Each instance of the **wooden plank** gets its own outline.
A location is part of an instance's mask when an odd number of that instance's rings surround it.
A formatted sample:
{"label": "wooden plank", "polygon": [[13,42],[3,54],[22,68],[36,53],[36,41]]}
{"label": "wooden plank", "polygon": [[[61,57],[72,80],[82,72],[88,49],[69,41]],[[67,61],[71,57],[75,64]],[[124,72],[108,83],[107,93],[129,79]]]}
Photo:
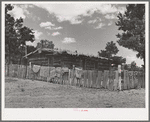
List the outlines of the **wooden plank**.
{"label": "wooden plank", "polygon": [[40,72],[37,73],[33,72],[33,69],[32,72],[32,76],[34,80],[39,80],[43,81],[43,78],[42,80],[43,77],[41,79]]}
{"label": "wooden plank", "polygon": [[77,78],[75,76],[74,81],[74,86],[77,86]]}
{"label": "wooden plank", "polygon": [[88,71],[86,69],[84,72],[84,86],[87,87],[88,87]]}
{"label": "wooden plank", "polygon": [[88,83],[87,81],[87,87],[90,87],[91,80],[90,79],[90,70],[88,70],[88,81],[87,79]]}
{"label": "wooden plank", "polygon": [[93,71],[93,75],[92,80],[93,81],[92,86],[94,89],[96,87],[96,83],[97,75],[97,71]]}
{"label": "wooden plank", "polygon": [[140,78],[141,88],[144,88],[144,76],[142,71],[140,71],[139,75],[140,73]]}
{"label": "wooden plank", "polygon": [[18,71],[18,65],[14,64],[13,67],[13,77],[17,77]]}
{"label": "wooden plank", "polygon": [[66,74],[65,72],[62,76],[64,86],[65,85],[69,84],[67,83],[68,79],[68,77],[67,72]]}
{"label": "wooden plank", "polygon": [[105,88],[103,87],[104,81],[104,71],[102,71],[101,74],[101,88]]}
{"label": "wooden plank", "polygon": [[28,67],[28,79],[32,79],[32,74],[31,67]]}
{"label": "wooden plank", "polygon": [[101,88],[102,76],[102,71],[98,71],[97,83],[95,84],[97,84],[97,88]]}
{"label": "wooden plank", "polygon": [[71,84],[71,70],[69,68],[68,80],[70,86]]}
{"label": "wooden plank", "polygon": [[85,85],[87,88],[88,86],[88,70],[86,70],[86,75],[84,79],[86,80]]}
{"label": "wooden plank", "polygon": [[110,77],[111,73],[109,70],[108,73],[106,77],[108,77],[107,81],[106,82],[106,87],[109,91],[111,89],[109,88],[110,86],[110,79],[111,75]]}
{"label": "wooden plank", "polygon": [[138,88],[141,88],[141,74],[139,70],[138,75],[137,79],[138,77]]}
{"label": "wooden plank", "polygon": [[134,77],[133,79],[134,73],[133,75],[134,71],[131,71],[132,78],[131,82],[132,80],[132,89],[134,89]]}
{"label": "wooden plank", "polygon": [[21,74],[20,70],[20,66],[18,66],[18,72],[17,75],[19,79],[20,77],[20,72]]}
{"label": "wooden plank", "polygon": [[145,73],[143,71],[143,88],[145,88]]}
{"label": "wooden plank", "polygon": [[22,78],[22,67],[20,65],[19,70],[19,78]]}
{"label": "wooden plank", "polygon": [[65,77],[63,73],[61,77],[62,79],[62,80],[61,84],[64,85],[65,85]]}
{"label": "wooden plank", "polygon": [[129,77],[129,85],[130,89],[134,88],[133,81],[133,71],[129,71],[128,73]]}
{"label": "wooden plank", "polygon": [[109,71],[108,70],[104,70],[104,74],[103,87],[106,88],[107,88],[108,78]]}
{"label": "wooden plank", "polygon": [[95,87],[94,86],[94,71],[92,69],[90,74],[91,76],[91,88]]}
{"label": "wooden plank", "polygon": [[111,90],[114,90],[114,88],[115,76],[116,74],[114,70],[112,73],[113,77],[112,75],[113,79],[113,81],[111,85]]}
{"label": "wooden plank", "polygon": [[106,83],[106,77],[105,79],[106,75],[106,70],[105,72],[104,70],[103,75],[102,87],[105,88],[105,83],[106,85],[105,81]]}
{"label": "wooden plank", "polygon": [[12,72],[14,78],[15,76],[16,78],[16,74],[17,68],[15,64],[13,64],[13,74]]}
{"label": "wooden plank", "polygon": [[96,88],[96,81],[98,73],[97,71],[92,71],[92,87],[95,88]]}
{"label": "wooden plank", "polygon": [[107,84],[109,84],[109,70],[106,70],[106,87],[107,89]]}
{"label": "wooden plank", "polygon": [[13,66],[11,65],[9,65],[9,76],[12,77]]}
{"label": "wooden plank", "polygon": [[90,76],[91,70],[88,70],[88,86],[90,89],[91,83],[91,74]]}
{"label": "wooden plank", "polygon": [[29,75],[29,66],[27,66],[27,72],[26,79],[28,79]]}
{"label": "wooden plank", "polygon": [[84,71],[82,69],[81,82],[80,80],[81,87],[84,87]]}
{"label": "wooden plank", "polygon": [[26,67],[24,65],[23,67],[22,78],[25,78],[26,71]]}
{"label": "wooden plank", "polygon": [[106,84],[106,88],[110,90],[110,84],[111,76],[111,72],[109,70],[108,75],[108,79]]}
{"label": "wooden plank", "polygon": [[138,88],[138,71],[134,71],[133,74],[134,86],[134,88]]}
{"label": "wooden plank", "polygon": [[96,74],[95,81],[95,88],[97,88],[98,76],[98,70],[96,70]]}
{"label": "wooden plank", "polygon": [[142,88],[142,72],[140,70],[138,73],[138,83],[140,88]]}
{"label": "wooden plank", "polygon": [[69,74],[70,73],[66,72],[66,78],[65,76],[66,80],[66,84],[69,85],[69,79],[68,78]]}
{"label": "wooden plank", "polygon": [[112,91],[113,89],[114,81],[115,77],[114,76],[114,72],[112,71],[110,71],[109,76],[109,85],[108,89]]}
{"label": "wooden plank", "polygon": [[86,84],[85,86],[86,82],[86,75],[85,77],[86,73],[86,70],[83,70],[83,81],[84,79],[83,83],[83,87],[86,87]]}
{"label": "wooden plank", "polygon": [[21,78],[22,78],[21,74],[22,76],[22,68],[20,64],[19,69],[18,73],[20,79]]}
{"label": "wooden plank", "polygon": [[22,69],[21,78],[24,78],[25,73],[25,69],[23,65],[22,64],[21,71]]}
{"label": "wooden plank", "polygon": [[93,81],[92,76],[93,78],[93,72],[94,71],[90,70],[90,88],[92,88]]}
{"label": "wooden plank", "polygon": [[11,64],[10,69],[9,73],[10,71],[10,76],[13,77],[14,75],[14,65],[12,64]]}
{"label": "wooden plank", "polygon": [[121,65],[118,65],[118,70],[119,76],[118,80],[119,78],[118,83],[118,89],[121,90],[122,90],[122,86],[121,79],[122,81],[121,76]]}
{"label": "wooden plank", "polygon": [[70,68],[70,85],[72,85],[72,81],[73,77],[72,74],[72,70]]}
{"label": "wooden plank", "polygon": [[70,70],[70,76],[71,74],[70,80],[70,84],[73,85],[74,81],[74,70]]}
{"label": "wooden plank", "polygon": [[76,86],[77,80],[75,76],[75,70],[73,70],[73,85]]}
{"label": "wooden plank", "polygon": [[129,73],[128,72],[130,71],[126,71],[126,75],[127,85],[127,89],[130,89],[130,84],[129,77]]}
{"label": "wooden plank", "polygon": [[123,78],[124,84],[123,89],[126,89],[124,90],[128,89],[128,81],[127,80],[128,74],[127,70],[125,70],[123,71],[124,75],[123,73]]}
{"label": "wooden plank", "polygon": [[142,87],[143,88],[145,88],[145,83],[144,72],[142,72],[141,75]]}
{"label": "wooden plank", "polygon": [[103,71],[99,71],[101,72],[100,83],[100,88],[104,87],[102,86],[104,79],[104,72]]}
{"label": "wooden plank", "polygon": [[[95,88],[100,88],[98,87],[98,76],[96,78]],[[98,75],[98,74],[97,74]]]}
{"label": "wooden plank", "polygon": [[114,81],[113,90],[115,90],[115,92],[118,88],[119,76],[119,74],[117,70],[115,71],[114,72],[115,77]]}
{"label": "wooden plank", "polygon": [[67,74],[62,75],[64,76],[63,81],[64,79],[64,85],[67,85]]}

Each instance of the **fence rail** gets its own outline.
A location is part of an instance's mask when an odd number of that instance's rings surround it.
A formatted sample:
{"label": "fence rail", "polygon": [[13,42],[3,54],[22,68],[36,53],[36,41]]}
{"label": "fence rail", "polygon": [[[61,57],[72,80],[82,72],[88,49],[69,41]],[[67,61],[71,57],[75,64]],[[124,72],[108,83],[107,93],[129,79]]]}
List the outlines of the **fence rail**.
{"label": "fence rail", "polygon": [[[106,70],[102,71],[88,70],[82,70],[82,72],[78,74],[82,76],[79,78],[76,74],[76,70],[73,70],[69,69],[68,71],[64,72],[62,69],[63,68],[48,67],[42,66],[38,69],[37,68],[35,73],[33,70],[34,69],[28,66],[20,65],[11,64],[13,65],[6,65],[5,68],[5,75],[7,75],[11,77],[23,78],[35,80],[46,81],[60,84],[69,85],[73,85],[82,87],[97,88],[103,88],[111,90],[118,90],[119,88],[119,77],[121,77],[121,89],[124,90],[139,88],[145,88],[145,76],[144,72],[140,71],[130,71],[126,70],[122,71],[121,76],[119,75],[118,71],[110,71]],[[8,67],[9,69],[9,75],[8,72]]]}

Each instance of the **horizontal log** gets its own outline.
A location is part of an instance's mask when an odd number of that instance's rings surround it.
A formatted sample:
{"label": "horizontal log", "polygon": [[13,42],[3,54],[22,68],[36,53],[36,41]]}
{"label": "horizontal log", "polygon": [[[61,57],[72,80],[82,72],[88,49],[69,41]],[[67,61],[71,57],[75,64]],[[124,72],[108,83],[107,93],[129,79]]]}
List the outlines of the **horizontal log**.
{"label": "horizontal log", "polygon": [[48,64],[48,62],[44,61],[35,61],[30,63],[35,64],[40,64],[38,65]]}

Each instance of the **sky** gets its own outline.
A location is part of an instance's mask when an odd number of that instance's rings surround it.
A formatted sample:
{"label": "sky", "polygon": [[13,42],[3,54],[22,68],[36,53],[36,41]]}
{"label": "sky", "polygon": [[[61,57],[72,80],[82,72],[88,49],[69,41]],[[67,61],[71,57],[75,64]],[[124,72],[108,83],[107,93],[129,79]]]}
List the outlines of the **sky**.
{"label": "sky", "polygon": [[35,41],[32,43],[27,41],[27,45],[31,45],[35,46],[41,39],[46,39],[53,42],[56,48],[69,50],[73,52],[77,50],[80,53],[97,56],[99,51],[105,49],[106,43],[111,41],[115,42],[119,50],[116,56],[121,56],[127,59],[126,63],[129,64],[133,61],[135,61],[139,67],[143,64],[143,60],[136,58],[137,52],[133,52],[133,51],[123,47],[119,46],[117,42],[118,38],[115,36],[119,33],[121,33],[115,23],[119,20],[117,20],[117,15],[119,12],[124,13],[126,9],[126,4],[110,4],[98,2],[94,3],[94,2],[90,3],[84,2],[83,3],[79,2],[51,2],[47,3],[41,2],[43,3],[17,4],[13,4],[14,8],[13,10],[9,12],[15,19],[22,17],[24,21],[23,25],[33,29],[35,36]]}

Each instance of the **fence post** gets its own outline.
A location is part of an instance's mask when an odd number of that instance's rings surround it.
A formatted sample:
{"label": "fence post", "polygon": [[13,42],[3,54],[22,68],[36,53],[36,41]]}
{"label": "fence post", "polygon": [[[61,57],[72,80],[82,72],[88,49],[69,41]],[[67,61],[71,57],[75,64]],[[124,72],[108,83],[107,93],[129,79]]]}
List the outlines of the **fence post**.
{"label": "fence post", "polygon": [[129,83],[128,78],[128,70],[124,70],[123,73],[123,77],[124,85],[124,89],[128,89],[129,84],[128,81]]}
{"label": "fence post", "polygon": [[118,83],[119,87],[119,90],[123,90],[121,88],[121,65],[118,65],[118,69],[119,77],[119,85]]}
{"label": "fence post", "polygon": [[114,72],[115,76],[114,83],[113,87],[115,87],[112,89],[117,90],[118,88],[118,81],[119,77],[118,74],[118,70],[117,70],[115,71]]}

